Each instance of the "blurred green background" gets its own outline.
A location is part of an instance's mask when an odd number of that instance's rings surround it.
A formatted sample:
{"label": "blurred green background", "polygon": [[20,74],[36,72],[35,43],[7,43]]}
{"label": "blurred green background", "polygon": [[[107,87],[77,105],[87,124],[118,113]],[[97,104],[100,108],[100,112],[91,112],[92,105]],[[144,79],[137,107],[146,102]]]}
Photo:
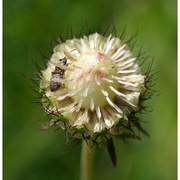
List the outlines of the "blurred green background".
{"label": "blurred green background", "polygon": [[66,32],[68,26],[72,26],[74,30],[78,32],[87,21],[90,27],[94,28],[98,26],[99,22],[107,24],[113,21],[116,27],[117,33],[121,33],[125,25],[127,26],[127,37],[138,31],[137,42],[134,52],[141,48],[146,51],[146,55],[154,58],[153,67],[154,71],[158,71],[155,89],[160,91],[160,96],[155,97],[147,103],[154,111],[143,116],[144,121],[149,122],[142,125],[149,131],[151,137],[147,138],[142,135],[142,141],[116,142],[116,146],[118,159],[118,166],[113,168],[109,158],[105,151],[97,151],[94,169],[94,179],[113,180],[119,179],[124,180],[175,180],[177,177],[177,126],[177,101],[176,76],[177,72],[176,31],[176,0],[136,0],[132,1],[128,0],[93,0],[89,1],[77,0],[25,0],[6,0],[3,5],[3,9],[4,27],[3,25],[4,45],[3,54],[4,58],[3,67],[3,105],[4,103],[3,114],[4,118],[3,123],[3,172],[4,180],[55,180],[59,179],[64,180],[79,180],[80,150],[80,146],[74,147],[73,143],[66,144],[64,140],[64,133],[60,130],[56,131],[52,129],[45,131],[40,130],[39,120],[44,118],[44,113],[35,105],[30,101],[33,101],[32,92],[29,87],[31,82],[22,75],[32,76],[35,69],[32,61],[32,57],[41,61],[39,50],[45,54],[50,55],[49,46],[53,38],[61,34]]}

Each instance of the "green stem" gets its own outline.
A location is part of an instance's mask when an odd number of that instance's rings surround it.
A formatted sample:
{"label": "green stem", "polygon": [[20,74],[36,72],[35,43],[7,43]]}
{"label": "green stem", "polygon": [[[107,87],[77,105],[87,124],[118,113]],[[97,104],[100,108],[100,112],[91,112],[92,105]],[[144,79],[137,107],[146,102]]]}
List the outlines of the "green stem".
{"label": "green stem", "polygon": [[81,180],[91,180],[92,178],[92,168],[93,154],[92,149],[89,148],[87,142],[83,140],[82,143],[81,159]]}

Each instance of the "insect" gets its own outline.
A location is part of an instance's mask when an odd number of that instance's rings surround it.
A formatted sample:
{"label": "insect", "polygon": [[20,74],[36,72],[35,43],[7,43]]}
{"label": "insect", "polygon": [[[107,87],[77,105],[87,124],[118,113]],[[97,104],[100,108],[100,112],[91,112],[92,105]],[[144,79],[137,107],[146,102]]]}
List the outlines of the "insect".
{"label": "insect", "polygon": [[[50,85],[50,89],[52,93],[53,92],[57,91],[60,87],[62,83],[62,81],[64,77],[65,69],[63,69],[59,67],[55,66],[55,68],[53,72],[51,72],[52,77],[51,75]],[[67,66],[67,58],[65,57],[61,59],[60,60],[60,66]]]}

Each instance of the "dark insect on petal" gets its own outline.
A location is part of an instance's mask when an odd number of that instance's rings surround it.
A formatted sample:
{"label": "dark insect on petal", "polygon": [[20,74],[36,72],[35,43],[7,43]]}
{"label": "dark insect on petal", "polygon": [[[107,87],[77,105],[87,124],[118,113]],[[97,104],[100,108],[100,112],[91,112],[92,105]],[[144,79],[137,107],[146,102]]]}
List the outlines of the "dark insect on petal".
{"label": "dark insect on petal", "polygon": [[51,81],[50,84],[50,88],[51,92],[53,92],[59,89],[60,88],[60,84],[57,82]]}

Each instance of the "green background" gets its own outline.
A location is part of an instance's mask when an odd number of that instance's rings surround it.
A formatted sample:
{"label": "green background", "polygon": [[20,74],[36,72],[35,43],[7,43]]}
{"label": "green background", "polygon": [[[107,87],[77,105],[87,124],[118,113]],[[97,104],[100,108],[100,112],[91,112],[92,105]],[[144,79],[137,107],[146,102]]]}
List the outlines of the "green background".
{"label": "green background", "polygon": [[102,151],[98,150],[95,155],[94,175],[94,179],[113,180],[117,179],[126,180],[175,180],[177,177],[177,126],[177,100],[176,81],[177,67],[176,16],[176,0],[136,0],[132,1],[128,0],[93,0],[89,1],[77,0],[45,0],[5,0],[3,6],[3,12],[4,24],[3,28],[4,42],[3,57],[4,55],[3,70],[3,147],[3,174],[4,180],[55,180],[59,179],[64,180],[79,180],[80,150],[80,146],[76,146],[72,143],[67,144],[64,140],[64,135],[62,131],[53,129],[45,131],[40,130],[40,126],[39,121],[45,117],[44,113],[35,104],[31,103],[34,100],[32,90],[28,87],[32,84],[25,76],[33,76],[35,69],[31,58],[34,58],[41,62],[39,50],[44,54],[50,55],[49,47],[53,38],[65,32],[70,25],[75,31],[79,32],[81,28],[87,21],[90,27],[95,29],[100,22],[107,24],[113,21],[116,27],[117,33],[121,33],[126,24],[127,27],[127,37],[138,31],[137,42],[134,53],[142,47],[150,58],[154,58],[153,69],[159,72],[156,76],[156,84],[155,89],[160,92],[160,96],[156,96],[146,103],[154,110],[152,112],[143,116],[143,120],[147,122],[143,124],[150,134],[150,139],[142,135],[142,141],[116,142],[116,147],[118,159],[118,166],[113,168],[106,151]]}

